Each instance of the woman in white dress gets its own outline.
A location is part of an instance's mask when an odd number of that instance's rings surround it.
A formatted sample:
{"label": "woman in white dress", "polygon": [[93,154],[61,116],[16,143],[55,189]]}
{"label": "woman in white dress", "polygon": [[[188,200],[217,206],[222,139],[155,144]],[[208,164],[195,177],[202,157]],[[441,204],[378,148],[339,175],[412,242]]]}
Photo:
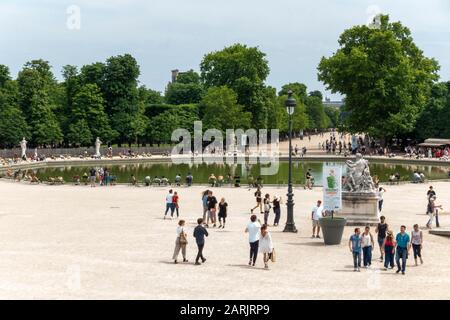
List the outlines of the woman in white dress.
{"label": "woman in white dress", "polygon": [[271,235],[266,224],[264,224],[261,228],[260,234],[259,247],[259,251],[263,254],[263,258],[265,269],[268,269],[268,263],[271,253],[272,255],[273,249],[273,244]]}

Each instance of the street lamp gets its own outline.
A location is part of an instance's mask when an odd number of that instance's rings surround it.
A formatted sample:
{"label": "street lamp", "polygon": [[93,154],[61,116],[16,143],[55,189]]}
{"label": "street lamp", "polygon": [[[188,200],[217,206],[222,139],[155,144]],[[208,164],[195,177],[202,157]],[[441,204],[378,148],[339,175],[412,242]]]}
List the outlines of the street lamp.
{"label": "street lamp", "polygon": [[294,113],[296,105],[296,101],[293,97],[293,92],[290,90],[288,93],[288,97],[285,103],[286,109],[289,116],[289,159],[288,188],[287,199],[288,197],[287,204],[287,221],[283,232],[292,232],[296,233],[297,231],[296,227],[295,227],[293,210],[294,206],[293,198],[292,181],[292,121],[292,116]]}

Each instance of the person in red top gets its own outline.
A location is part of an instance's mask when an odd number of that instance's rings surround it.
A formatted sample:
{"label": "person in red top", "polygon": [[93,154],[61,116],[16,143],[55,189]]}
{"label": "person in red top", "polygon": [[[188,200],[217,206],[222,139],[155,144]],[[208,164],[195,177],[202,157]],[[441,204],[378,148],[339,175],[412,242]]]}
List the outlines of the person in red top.
{"label": "person in red top", "polygon": [[177,219],[179,216],[179,205],[178,200],[179,202],[179,197],[177,193],[178,192],[174,192],[174,194],[172,198],[172,202],[174,207],[176,211]]}
{"label": "person in red top", "polygon": [[396,245],[394,237],[392,231],[389,230],[385,239],[384,240],[382,247],[382,253],[383,251],[385,256],[384,259],[384,266],[385,270],[387,270],[389,266],[392,270],[394,268],[394,264],[395,248]]}

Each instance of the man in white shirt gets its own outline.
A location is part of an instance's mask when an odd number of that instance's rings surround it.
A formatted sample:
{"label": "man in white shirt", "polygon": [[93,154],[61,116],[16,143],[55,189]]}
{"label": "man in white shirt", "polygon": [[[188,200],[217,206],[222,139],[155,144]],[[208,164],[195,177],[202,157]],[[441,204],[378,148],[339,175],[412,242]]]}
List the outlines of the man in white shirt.
{"label": "man in white shirt", "polygon": [[256,215],[252,215],[250,219],[251,221],[247,226],[245,230],[246,233],[249,233],[250,253],[250,259],[248,264],[254,266],[256,261],[258,252],[259,244],[260,232],[261,226],[259,222],[257,221],[257,217]]}
{"label": "man in white shirt", "polygon": [[[324,209],[322,205],[322,201],[318,199],[317,204],[317,205],[313,207],[312,212],[311,218],[312,220],[313,231],[312,238],[320,238],[319,234],[320,232],[320,228],[319,219],[323,217],[323,211]],[[316,228],[317,230],[317,235],[316,232]]]}
{"label": "man in white shirt", "polygon": [[166,219],[167,214],[170,209],[171,211],[171,217],[173,217],[174,208],[173,205],[173,190],[171,189],[170,188],[169,193],[166,197],[166,208],[164,216],[164,219]]}

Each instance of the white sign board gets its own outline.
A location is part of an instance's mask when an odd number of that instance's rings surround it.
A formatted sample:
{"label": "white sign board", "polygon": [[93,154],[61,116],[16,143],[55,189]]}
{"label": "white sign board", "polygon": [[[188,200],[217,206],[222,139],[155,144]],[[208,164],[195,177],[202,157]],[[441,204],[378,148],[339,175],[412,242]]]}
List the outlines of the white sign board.
{"label": "white sign board", "polygon": [[323,197],[324,201],[323,205],[325,210],[330,211],[337,211],[341,210],[342,206],[342,166],[331,166],[325,165],[323,168],[323,175],[322,179],[323,183]]}

